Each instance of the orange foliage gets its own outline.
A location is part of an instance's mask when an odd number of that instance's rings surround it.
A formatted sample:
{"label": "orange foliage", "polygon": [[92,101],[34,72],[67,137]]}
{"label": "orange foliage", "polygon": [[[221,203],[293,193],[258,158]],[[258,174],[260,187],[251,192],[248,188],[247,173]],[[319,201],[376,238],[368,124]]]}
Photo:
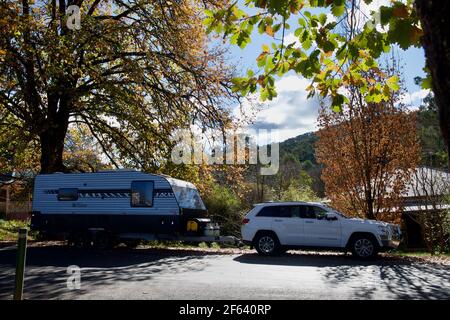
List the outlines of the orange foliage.
{"label": "orange foliage", "polygon": [[319,163],[324,165],[322,176],[325,186],[327,197],[331,200],[334,207],[349,215],[389,221],[398,221],[401,205],[401,192],[405,189],[405,184],[411,173],[411,169],[415,168],[419,160],[419,146],[416,134],[416,125],[415,114],[406,111],[403,106],[395,106],[395,96],[389,102],[373,103],[365,103],[363,94],[357,90],[352,91],[348,102],[339,113],[325,108],[321,109],[318,120],[320,128],[316,145],[316,155]]}

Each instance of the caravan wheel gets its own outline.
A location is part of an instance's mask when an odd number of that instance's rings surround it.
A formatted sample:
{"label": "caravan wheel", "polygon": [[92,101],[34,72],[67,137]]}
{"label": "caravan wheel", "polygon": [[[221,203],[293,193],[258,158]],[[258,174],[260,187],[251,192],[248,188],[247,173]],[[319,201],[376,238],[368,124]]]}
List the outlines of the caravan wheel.
{"label": "caravan wheel", "polygon": [[127,247],[128,248],[133,249],[137,247],[140,243],[140,240],[136,239],[132,239],[128,240],[125,240],[124,243]]}
{"label": "caravan wheel", "polygon": [[68,244],[76,248],[87,248],[91,246],[91,239],[88,233],[84,232],[73,232],[69,237]]}
{"label": "caravan wheel", "polygon": [[113,241],[112,237],[109,232],[103,231],[99,231],[101,232],[97,232],[93,235],[93,239],[92,243],[94,248],[99,249],[107,249],[112,247],[113,245]]}

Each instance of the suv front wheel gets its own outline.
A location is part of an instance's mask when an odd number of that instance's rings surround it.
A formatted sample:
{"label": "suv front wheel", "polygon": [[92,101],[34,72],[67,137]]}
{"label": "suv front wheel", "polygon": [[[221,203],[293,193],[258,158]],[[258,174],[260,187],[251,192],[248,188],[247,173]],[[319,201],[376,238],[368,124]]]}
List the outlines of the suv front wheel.
{"label": "suv front wheel", "polygon": [[377,255],[378,251],[378,247],[373,237],[369,236],[362,235],[360,236],[356,236],[351,243],[351,248],[353,256],[360,259],[369,259],[373,258]]}
{"label": "suv front wheel", "polygon": [[262,232],[264,233],[260,233],[255,237],[254,241],[254,245],[257,251],[260,255],[268,256],[272,256],[277,254],[281,251],[281,246],[279,242],[277,237],[272,233],[268,232]]}

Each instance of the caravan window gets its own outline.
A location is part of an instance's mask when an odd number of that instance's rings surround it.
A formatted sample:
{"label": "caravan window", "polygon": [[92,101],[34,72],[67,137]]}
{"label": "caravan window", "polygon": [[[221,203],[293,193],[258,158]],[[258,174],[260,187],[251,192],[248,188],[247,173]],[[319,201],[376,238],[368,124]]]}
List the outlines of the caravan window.
{"label": "caravan window", "polygon": [[205,206],[203,202],[197,189],[172,185],[172,188],[179,205],[181,208],[206,210]]}
{"label": "caravan window", "polygon": [[133,181],[131,184],[131,207],[151,207],[153,204],[153,197],[154,181]]}
{"label": "caravan window", "polygon": [[58,191],[58,197],[57,195],[58,200],[63,201],[73,201],[78,200],[78,189],[76,188],[60,188]]}

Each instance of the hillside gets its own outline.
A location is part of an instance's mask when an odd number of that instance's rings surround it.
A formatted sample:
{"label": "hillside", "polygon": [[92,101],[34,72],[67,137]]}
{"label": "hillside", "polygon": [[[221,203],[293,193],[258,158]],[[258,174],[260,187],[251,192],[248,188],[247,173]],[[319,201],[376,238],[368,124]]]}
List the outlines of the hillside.
{"label": "hillside", "polygon": [[[417,132],[421,147],[421,165],[447,170],[447,153],[445,149],[445,145],[440,131],[437,110],[433,97],[430,95],[424,99],[422,106],[415,112],[417,117]],[[324,196],[324,186],[321,180],[321,174],[322,168],[317,162],[315,156],[315,143],[318,139],[315,132],[309,132],[286,140],[280,143],[280,160],[281,158],[280,168],[286,165],[282,159],[294,158],[299,163],[301,168],[306,171],[313,180],[312,183],[313,190],[320,196]]]}
{"label": "hillside", "polygon": [[[423,104],[416,113],[417,117],[417,132],[421,146],[421,164],[426,166],[447,169],[447,153],[445,149],[445,144],[442,135],[440,131],[437,110],[433,97],[429,95],[424,100]],[[314,145],[317,140],[317,135],[313,132],[309,132],[286,140],[280,143],[280,159],[287,155],[292,155],[303,164],[317,166],[315,155]]]}
{"label": "hillside", "polygon": [[287,154],[291,154],[302,163],[309,160],[313,164],[317,164],[315,157],[314,144],[318,138],[314,132],[310,132],[298,136],[293,138],[288,139],[280,143],[280,158]]}

